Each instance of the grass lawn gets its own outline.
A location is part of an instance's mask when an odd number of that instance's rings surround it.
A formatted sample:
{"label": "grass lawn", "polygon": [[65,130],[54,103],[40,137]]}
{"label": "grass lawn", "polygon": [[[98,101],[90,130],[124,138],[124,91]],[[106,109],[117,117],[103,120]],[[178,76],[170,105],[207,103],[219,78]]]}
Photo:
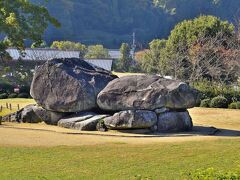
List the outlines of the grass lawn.
{"label": "grass lawn", "polygon": [[[161,137],[151,138],[133,138],[120,138],[78,135],[73,135],[59,134],[51,132],[43,132],[27,131],[16,129],[10,129],[0,128],[0,159],[1,179],[112,179],[184,179],[183,173],[191,172],[197,169],[208,168],[212,167],[218,170],[226,171],[236,169],[240,164],[240,156],[239,152],[240,146],[240,137],[216,137],[208,136],[191,138],[191,137],[184,137],[178,138],[170,137],[165,139]],[[194,123],[215,126],[220,128],[240,130],[240,110],[211,109],[195,108],[190,110]],[[33,100],[14,99],[10,102],[24,104],[33,103]],[[34,146],[27,146],[23,145],[26,141],[33,142]],[[15,141],[19,143],[9,145],[2,143],[9,141]],[[50,144],[41,145],[41,141],[47,142]],[[6,103],[5,100],[0,100],[0,103]],[[184,138],[189,140],[183,141]]]}
{"label": "grass lawn", "polygon": [[23,147],[0,147],[1,179],[142,179],[148,178],[157,179],[183,179],[182,173],[186,173],[195,169],[212,167],[216,169],[226,171],[234,169],[240,164],[240,158],[239,154],[240,144],[240,139],[229,140],[222,140],[195,142],[154,144],[142,145],[115,144],[95,145],[88,146],[68,147],[61,146],[55,147],[33,147],[29,148]]}

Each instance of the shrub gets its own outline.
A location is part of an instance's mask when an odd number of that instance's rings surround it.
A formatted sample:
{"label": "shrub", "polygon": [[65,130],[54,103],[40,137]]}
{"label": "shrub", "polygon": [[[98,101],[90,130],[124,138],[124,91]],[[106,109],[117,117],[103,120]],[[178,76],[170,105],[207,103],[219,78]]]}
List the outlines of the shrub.
{"label": "shrub", "polygon": [[221,95],[225,97],[228,101],[229,103],[235,101],[240,101],[240,88],[237,92],[233,85],[221,84],[215,82],[211,82],[206,80],[201,80],[203,81],[199,81],[191,83],[191,87],[192,86],[196,89],[200,91],[202,96],[201,99],[205,99],[209,98],[213,99],[211,98]]}
{"label": "shrub", "polygon": [[228,108],[231,109],[237,109],[237,104],[238,103],[234,102],[230,104],[229,104]]}
{"label": "shrub", "polygon": [[18,94],[14,93],[12,93],[7,97],[10,98],[17,98]]}
{"label": "shrub", "polygon": [[8,97],[7,93],[4,93],[0,94],[0,99],[7,99]]}
{"label": "shrub", "polygon": [[103,131],[103,132],[107,131],[107,128],[104,123],[104,119],[103,119],[99,120],[99,122],[97,124],[96,129],[99,131]]}
{"label": "shrub", "polygon": [[21,86],[20,89],[20,93],[25,93],[30,92],[30,86],[28,86],[24,85],[26,86]]}
{"label": "shrub", "polygon": [[218,97],[215,97],[211,100],[210,107],[215,108],[227,108],[228,106],[228,101],[225,97],[221,96],[216,96]]}
{"label": "shrub", "polygon": [[240,109],[240,102],[234,102],[230,104],[229,107],[231,109]]}
{"label": "shrub", "polygon": [[9,84],[5,82],[2,82],[0,79],[0,93],[3,93],[1,94],[5,93],[9,93],[13,91],[14,87],[14,86]]}
{"label": "shrub", "polygon": [[29,98],[29,94],[25,93],[21,93],[16,97],[21,98]]}
{"label": "shrub", "polygon": [[201,101],[200,107],[207,107],[205,108],[210,107],[211,99],[205,99]]}

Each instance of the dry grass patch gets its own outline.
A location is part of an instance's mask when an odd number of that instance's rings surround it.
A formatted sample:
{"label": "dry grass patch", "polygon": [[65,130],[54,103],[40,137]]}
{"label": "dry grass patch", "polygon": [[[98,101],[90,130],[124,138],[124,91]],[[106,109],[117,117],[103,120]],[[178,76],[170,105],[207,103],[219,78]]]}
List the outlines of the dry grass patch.
{"label": "dry grass patch", "polygon": [[[22,108],[26,106],[27,105],[31,104],[35,104],[35,101],[32,99],[16,98],[12,99],[1,99],[0,102],[0,106],[3,106],[3,110],[0,112],[0,116],[4,116],[10,113],[17,111],[17,107],[18,103],[21,109]],[[6,103],[11,104],[12,106],[12,110],[6,108]]]}
{"label": "dry grass patch", "polygon": [[144,73],[130,73],[116,72],[111,72],[114,74],[118,76],[119,77],[127,76],[134,75],[144,75]]}
{"label": "dry grass patch", "polygon": [[193,119],[193,121],[195,124],[199,124],[211,126],[214,126],[218,128],[222,128],[231,129],[240,130],[240,110],[225,109],[221,109],[201,108],[192,108],[194,109],[190,109],[189,111]]}

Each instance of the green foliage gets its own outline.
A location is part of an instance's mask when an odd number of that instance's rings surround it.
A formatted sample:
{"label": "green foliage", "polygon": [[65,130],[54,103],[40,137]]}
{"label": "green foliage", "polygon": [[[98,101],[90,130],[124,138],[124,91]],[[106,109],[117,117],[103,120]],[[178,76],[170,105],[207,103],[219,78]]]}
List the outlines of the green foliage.
{"label": "green foliage", "polygon": [[32,43],[31,48],[46,48],[47,46],[46,42],[42,40],[37,42]]}
{"label": "green foliage", "polygon": [[[233,44],[236,34],[234,31],[234,26],[226,21],[223,21],[214,16],[200,16],[192,20],[186,20],[177,24],[171,33],[167,40],[156,39],[149,43],[149,49],[142,51],[143,52],[140,59],[141,66],[144,72],[158,74],[163,76],[167,75],[171,76],[175,79],[179,79],[193,81],[203,79],[213,80],[219,82],[236,81],[237,75],[237,64],[235,67],[236,59],[234,55],[227,50],[231,49],[231,52],[239,52],[238,47],[239,43]],[[223,42],[218,39],[224,40]],[[216,44],[212,44],[213,41]],[[232,64],[230,68],[230,64]]]}
{"label": "green foliage", "polygon": [[228,102],[226,98],[222,96],[219,96],[215,97],[211,100],[210,107],[215,108],[227,108],[228,106]]}
{"label": "green foliage", "polygon": [[[0,92],[1,90],[2,89],[7,90],[8,94],[9,93],[13,92],[14,86],[18,85],[21,87],[29,87],[31,83],[33,76],[34,69],[36,65],[39,65],[44,63],[44,61],[7,61],[9,62],[0,63],[0,69],[4,69],[0,71]],[[5,76],[10,73],[14,76]]]}
{"label": "green foliage", "polygon": [[240,90],[236,91],[232,85],[222,84],[205,80],[201,80],[203,81],[198,81],[191,84],[194,88],[201,92],[201,99],[206,99],[215,97],[220,95],[226,97],[228,101],[228,102],[239,101],[240,99]]}
{"label": "green foliage", "polygon": [[29,98],[29,94],[27,93],[20,93],[20,95],[19,93],[17,97],[20,98]]}
{"label": "green foliage", "polygon": [[131,53],[131,49],[129,45],[130,44],[124,43],[123,42],[120,48],[121,57],[118,62],[118,66],[120,70],[121,69],[123,71],[128,71],[129,68],[131,64],[132,60]]}
{"label": "green foliage", "polygon": [[236,171],[227,171],[229,172],[223,171],[218,171],[213,168],[209,168],[207,169],[198,169],[195,171],[191,172],[188,174],[187,175],[188,178],[186,179],[195,180],[239,180],[240,178],[240,168],[235,170]]}
{"label": "green foliage", "polygon": [[82,58],[86,55],[87,51],[87,47],[84,45],[83,44],[69,41],[54,41],[51,46],[51,48],[53,48],[63,50],[73,50],[80,51],[79,57]]}
{"label": "green foliage", "polygon": [[17,98],[18,94],[14,93],[12,93],[8,95],[8,98]]}
{"label": "green foliage", "polygon": [[199,16],[199,17],[192,20],[185,20],[176,25],[174,29],[172,30],[167,43],[167,48],[169,48],[174,51],[178,50],[185,49],[190,46],[197,41],[199,37],[214,37],[216,36],[218,32],[223,32],[223,34],[229,35],[233,34],[234,30],[234,26],[226,21],[222,21],[218,18],[214,16]]}
{"label": "green foliage", "polygon": [[[221,33],[223,37],[229,37],[234,35],[234,26],[226,21],[222,21],[218,18],[213,16],[200,16],[192,20],[185,20],[177,24],[173,30],[172,30],[170,35],[167,41],[165,51],[164,58],[167,65],[166,69],[168,74],[176,78],[187,80],[193,77],[191,75],[195,67],[195,59],[197,58],[194,53],[191,53],[192,48],[198,43],[200,42],[200,48],[204,44],[201,39],[207,39],[214,38]],[[210,58],[215,57],[213,53],[216,50],[210,49],[211,52],[209,57],[203,60],[205,61]],[[202,74],[198,76],[203,76],[206,74]],[[202,55],[205,56],[206,54]]]}
{"label": "green foliage", "polygon": [[149,50],[144,51],[144,54],[140,64],[143,70],[148,73],[158,73],[162,75],[164,74],[166,65],[162,57],[165,52],[166,40],[155,39],[149,43]]}
{"label": "green foliage", "polygon": [[240,102],[231,102],[233,103],[229,104],[228,108],[233,109],[240,109]]}
{"label": "green foliage", "polygon": [[[60,30],[50,27],[47,32],[46,40],[49,42],[56,40],[64,40],[79,41],[87,45],[98,44],[102,44],[106,47],[111,48],[119,48],[122,42],[131,42],[131,35],[134,31],[136,32],[138,41],[142,43],[150,40],[157,34],[159,34],[159,29],[165,17],[164,12],[153,6],[151,0],[90,0],[86,1],[68,0],[60,0],[56,1],[50,1],[47,5],[50,12],[61,22],[62,26]],[[44,0],[33,0],[40,3]]]}
{"label": "green foliage", "polygon": [[8,82],[2,81],[0,78],[0,93],[9,93],[13,91],[14,87],[10,84]]}
{"label": "green foliage", "polygon": [[[94,44],[102,44],[106,47],[111,48],[118,48],[121,44],[123,42],[131,43],[131,35],[134,30],[136,32],[137,40],[141,45],[145,45],[154,38],[167,38],[172,28],[178,23],[186,19],[191,19],[202,14],[211,14],[234,23],[234,18],[238,13],[240,5],[240,1],[236,0],[220,0],[216,3],[217,0],[87,0],[82,1],[72,0],[52,0],[47,3],[43,3],[45,0],[31,0],[34,2],[46,5],[50,13],[60,21],[62,25],[62,29],[57,29],[51,26],[48,28],[45,39],[48,43],[50,43],[55,40],[64,40],[79,41],[87,45]],[[153,5],[152,1],[155,1],[155,6]]]}
{"label": "green foliage", "polygon": [[8,98],[8,94],[7,93],[3,93],[1,94],[0,95],[0,99],[7,99]]}
{"label": "green foliage", "polygon": [[203,99],[201,102],[200,107],[206,107],[206,108],[210,107],[211,99]]}
{"label": "green foliage", "polygon": [[86,55],[85,54],[85,58],[94,59],[94,58],[98,59],[103,58],[108,58],[110,57],[109,54],[108,50],[101,45],[97,44],[99,45],[92,45],[88,47],[88,51]]}
{"label": "green foliage", "polygon": [[41,42],[43,34],[49,23],[59,27],[58,21],[50,15],[45,7],[36,5],[32,3],[27,0],[5,0],[0,2],[0,33],[7,35],[8,43],[1,41],[0,44],[1,50],[4,51],[7,46],[11,46],[16,47],[23,50],[26,38],[27,39],[31,40],[37,43]]}

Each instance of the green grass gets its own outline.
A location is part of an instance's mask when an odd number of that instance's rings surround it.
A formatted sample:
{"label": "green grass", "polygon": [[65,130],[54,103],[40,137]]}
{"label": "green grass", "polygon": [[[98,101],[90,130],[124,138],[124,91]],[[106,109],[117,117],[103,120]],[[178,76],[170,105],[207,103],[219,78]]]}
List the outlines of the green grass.
{"label": "green grass", "polygon": [[33,147],[29,148],[25,147],[0,147],[1,179],[89,179],[143,179],[147,178],[154,179],[183,179],[181,173],[185,173],[200,168],[207,168],[212,167],[218,170],[228,171],[236,168],[240,163],[239,148],[240,150],[240,139],[230,140],[202,141],[196,142],[174,143],[163,143],[143,145],[114,144],[98,145],[74,147]]}

